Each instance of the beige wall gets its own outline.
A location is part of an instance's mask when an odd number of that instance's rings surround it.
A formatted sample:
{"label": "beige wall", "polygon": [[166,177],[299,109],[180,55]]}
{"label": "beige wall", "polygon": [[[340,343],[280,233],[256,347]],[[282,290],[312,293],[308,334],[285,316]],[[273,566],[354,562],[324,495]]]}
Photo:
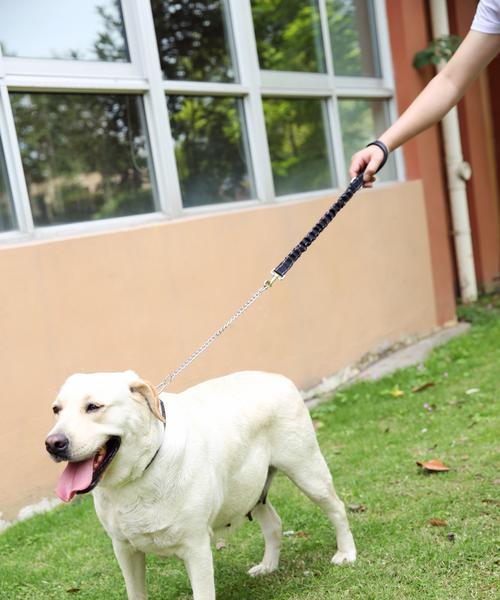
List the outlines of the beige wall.
{"label": "beige wall", "polygon": [[[20,507],[38,501],[43,495],[50,495],[59,469],[45,454],[44,438],[52,419],[49,405],[65,377],[75,371],[120,370],[131,368],[155,383],[174,368],[255,291],[273,268],[333,201],[332,197],[187,219],[112,232],[0,249],[0,364],[2,386],[0,440],[0,510],[11,519]],[[226,335],[176,381],[177,390],[209,377],[240,369],[262,369],[285,373],[304,389],[340,369],[383,342],[395,340],[406,334],[427,332],[436,324],[435,305],[423,195],[420,181],[360,192],[300,260],[284,281],[277,283]]]}

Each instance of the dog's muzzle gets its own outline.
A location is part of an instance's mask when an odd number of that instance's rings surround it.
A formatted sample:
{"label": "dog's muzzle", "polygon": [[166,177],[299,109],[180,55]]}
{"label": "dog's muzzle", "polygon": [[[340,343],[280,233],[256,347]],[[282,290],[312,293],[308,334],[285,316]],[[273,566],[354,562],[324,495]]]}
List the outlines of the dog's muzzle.
{"label": "dog's muzzle", "polygon": [[47,437],[45,443],[46,448],[50,455],[58,461],[68,460],[69,456],[69,439],[63,434],[52,434]]}

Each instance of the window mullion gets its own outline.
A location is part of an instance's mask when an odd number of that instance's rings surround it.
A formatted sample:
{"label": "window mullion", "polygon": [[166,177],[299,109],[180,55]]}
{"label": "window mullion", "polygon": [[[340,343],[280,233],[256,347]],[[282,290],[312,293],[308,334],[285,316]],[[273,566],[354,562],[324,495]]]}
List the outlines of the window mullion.
{"label": "window mullion", "polygon": [[244,99],[246,126],[252,162],[252,166],[258,198],[267,203],[275,201],[275,195],[272,171],[266,131],[260,85],[260,73],[250,0],[228,0],[234,35],[234,41],[238,63],[238,70],[240,77],[240,82],[249,90]]}
{"label": "window mullion", "polygon": [[16,130],[7,87],[0,79],[0,135],[3,146],[7,171],[9,177],[9,181],[18,228],[23,233],[31,234],[34,228],[28,191],[23,168]]}
{"label": "window mullion", "polygon": [[326,4],[326,0],[318,0],[322,35],[324,48],[326,66],[328,75],[331,79],[331,86],[334,87],[334,75],[335,77],[333,59],[331,49],[331,42],[328,21],[328,14]]}
{"label": "window mullion", "polygon": [[176,164],[174,142],[171,133],[162,73],[159,58],[151,6],[149,0],[122,0],[124,17],[128,37],[131,56],[140,62],[141,71],[150,83],[150,90],[144,97],[144,102],[152,155],[155,168],[155,177],[161,210],[171,217],[179,216],[182,212],[182,204],[181,193]]}
{"label": "window mullion", "polygon": [[327,71],[332,92],[327,103],[327,109],[329,118],[330,136],[330,142],[333,147],[333,164],[334,164],[337,186],[342,187],[346,184],[346,168],[342,140],[342,135],[340,121],[340,117],[336,92],[337,88],[336,84],[331,42],[330,31],[328,21],[328,13],[326,4],[326,0],[319,0],[319,7]]}
{"label": "window mullion", "polygon": [[337,97],[335,95],[327,102],[332,132],[331,137],[333,148],[333,158],[336,170],[337,176],[336,180],[339,187],[344,187],[347,182],[345,158],[343,148],[340,116]]}
{"label": "window mullion", "polygon": [[200,82],[180,80],[163,80],[163,88],[166,93],[174,94],[189,95],[229,96],[243,96],[249,93],[248,87],[237,83]]}
{"label": "window mullion", "polygon": [[[396,121],[398,117],[398,112],[394,93],[395,85],[391,51],[389,30],[387,20],[387,13],[386,0],[382,0],[373,3],[377,29],[379,33],[378,38],[378,44],[384,87],[392,90],[392,98],[388,101],[389,113],[389,122],[392,123]],[[406,179],[404,157],[400,148],[393,152],[396,165],[396,172],[399,180]]]}

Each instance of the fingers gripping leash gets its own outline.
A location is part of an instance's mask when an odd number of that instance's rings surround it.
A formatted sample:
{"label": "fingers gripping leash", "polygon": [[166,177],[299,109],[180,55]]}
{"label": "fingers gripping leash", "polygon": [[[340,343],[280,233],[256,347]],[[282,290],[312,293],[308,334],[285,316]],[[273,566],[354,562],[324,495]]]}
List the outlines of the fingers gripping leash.
{"label": "fingers gripping leash", "polygon": [[229,327],[265,292],[278,280],[282,279],[295,263],[352,197],[363,185],[363,171],[353,178],[344,192],[338,199],[324,214],[314,226],[275,269],[271,272],[271,276],[262,285],[232,316],[178,367],[163,379],[157,386],[157,392],[160,393],[186,368],[197,358],[208,349],[213,342]]}

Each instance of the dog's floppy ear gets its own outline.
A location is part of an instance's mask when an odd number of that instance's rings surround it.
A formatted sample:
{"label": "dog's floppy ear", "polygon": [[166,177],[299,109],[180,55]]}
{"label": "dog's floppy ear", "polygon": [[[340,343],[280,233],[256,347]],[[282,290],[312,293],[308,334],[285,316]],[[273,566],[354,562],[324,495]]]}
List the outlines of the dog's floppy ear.
{"label": "dog's floppy ear", "polygon": [[155,417],[159,419],[161,422],[165,423],[165,418],[162,413],[159,397],[153,385],[143,380],[139,380],[129,384],[130,391],[141,395],[145,401],[148,407]]}

